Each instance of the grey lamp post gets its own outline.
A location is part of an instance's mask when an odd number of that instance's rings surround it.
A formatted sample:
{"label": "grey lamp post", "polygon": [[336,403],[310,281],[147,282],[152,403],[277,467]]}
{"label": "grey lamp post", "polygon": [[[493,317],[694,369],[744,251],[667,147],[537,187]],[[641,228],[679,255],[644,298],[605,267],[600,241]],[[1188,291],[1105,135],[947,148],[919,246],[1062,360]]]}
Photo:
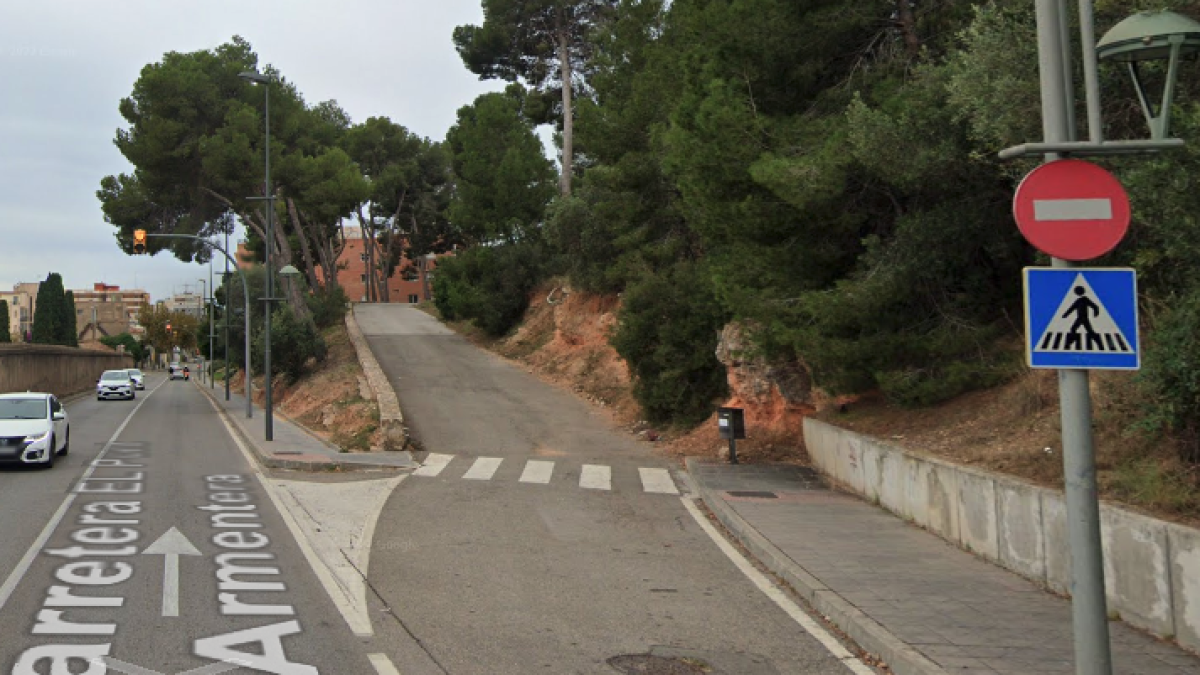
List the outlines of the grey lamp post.
{"label": "grey lamp post", "polygon": [[[224,309],[224,336],[223,359],[224,365],[223,370],[225,390],[225,400],[230,401],[229,340],[230,336],[229,327],[229,318],[231,306],[228,282],[230,278],[229,265],[228,257],[225,260],[225,270],[222,279],[225,290]],[[224,234],[225,242],[225,250],[228,250],[228,241],[229,233],[227,229]]]}
{"label": "grey lamp post", "polygon": [[[1162,140],[1168,137],[1170,112],[1180,57],[1200,52],[1200,23],[1189,18],[1167,10],[1141,12],[1123,20],[1107,32],[1097,44],[1096,51],[1100,59],[1126,63],[1130,73],[1153,140]],[[1137,64],[1152,61],[1167,61],[1167,71],[1161,103],[1156,115],[1148,96]]]}
{"label": "grey lamp post", "polygon": [[273,237],[273,196],[270,177],[270,143],[269,86],[271,80],[269,76],[251,70],[240,73],[239,77],[250,82],[264,85],[265,161],[264,194],[266,217],[265,268],[266,273],[264,307],[265,316],[264,325],[265,420],[265,440],[273,441],[272,377],[271,354],[271,306],[274,290],[271,252],[274,244]]}
{"label": "grey lamp post", "polygon": [[[206,280],[202,279],[197,280],[201,284],[202,288],[200,300],[201,304],[200,309],[200,318],[204,318],[205,312],[204,303],[205,303],[208,290]],[[210,336],[209,348],[205,362],[206,367],[211,360],[211,338]],[[203,368],[200,374],[202,384],[203,381],[204,370]],[[210,324],[211,322],[211,315],[210,317]]]}

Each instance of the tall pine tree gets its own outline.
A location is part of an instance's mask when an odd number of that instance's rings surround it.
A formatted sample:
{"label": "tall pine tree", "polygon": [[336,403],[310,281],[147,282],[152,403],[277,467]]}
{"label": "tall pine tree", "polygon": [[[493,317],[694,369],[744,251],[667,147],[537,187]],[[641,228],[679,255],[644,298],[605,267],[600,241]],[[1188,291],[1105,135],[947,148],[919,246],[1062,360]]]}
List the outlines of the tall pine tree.
{"label": "tall pine tree", "polygon": [[48,344],[67,345],[72,344],[66,340],[67,330],[73,331],[73,316],[71,321],[72,325],[70,329],[65,329],[65,323],[67,308],[67,300],[63,287],[61,276],[57,273],[50,273],[45,281],[39,283],[31,342],[38,344]]}
{"label": "tall pine tree", "polygon": [[77,314],[73,292],[69,290],[65,292],[65,299],[62,319],[59,326],[60,333],[59,338],[59,344],[76,347],[78,347]]}

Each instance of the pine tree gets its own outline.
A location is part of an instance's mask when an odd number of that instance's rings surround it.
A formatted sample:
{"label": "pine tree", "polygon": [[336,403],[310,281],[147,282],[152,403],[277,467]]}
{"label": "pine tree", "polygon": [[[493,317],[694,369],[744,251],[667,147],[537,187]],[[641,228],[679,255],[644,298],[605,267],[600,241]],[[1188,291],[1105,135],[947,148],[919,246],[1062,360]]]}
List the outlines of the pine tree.
{"label": "pine tree", "polygon": [[50,273],[45,281],[39,284],[34,320],[32,342],[38,344],[71,344],[65,340],[66,332],[64,328],[67,309],[61,276],[56,273]]}
{"label": "pine tree", "polygon": [[8,343],[12,342],[9,312],[9,306],[6,300],[0,299],[0,343]]}

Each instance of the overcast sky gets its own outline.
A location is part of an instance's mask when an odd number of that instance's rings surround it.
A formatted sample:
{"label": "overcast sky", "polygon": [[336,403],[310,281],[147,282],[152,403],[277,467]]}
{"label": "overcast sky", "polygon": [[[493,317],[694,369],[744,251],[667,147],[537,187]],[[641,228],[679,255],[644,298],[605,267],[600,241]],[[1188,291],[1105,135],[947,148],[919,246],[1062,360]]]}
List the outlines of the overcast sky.
{"label": "overcast sky", "polygon": [[112,144],[116,129],[126,127],[117,108],[147,64],[160,62],[164,53],[213,49],[238,34],[250,42],[262,65],[271,64],[296,86],[310,104],[335,98],[356,123],[372,116],[386,116],[421,136],[442,141],[458,110],[482,93],[503,89],[498,81],[481,82],[462,65],[450,38],[455,25],[482,23],[481,0],[0,0],[0,289],[10,290],[14,283],[42,281],[51,270],[62,274],[66,288],[90,288],[95,281],[147,289],[155,300],[198,286],[197,279],[208,277],[208,266],[183,264],[170,255],[128,257],[119,250],[114,239],[115,228],[105,223],[95,193],[102,177],[133,169]]}

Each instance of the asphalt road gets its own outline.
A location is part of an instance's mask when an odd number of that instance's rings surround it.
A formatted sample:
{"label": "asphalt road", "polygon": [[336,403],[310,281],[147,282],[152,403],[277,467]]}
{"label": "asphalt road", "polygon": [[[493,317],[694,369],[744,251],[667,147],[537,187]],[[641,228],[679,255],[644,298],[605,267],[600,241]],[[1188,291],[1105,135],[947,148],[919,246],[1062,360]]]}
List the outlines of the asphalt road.
{"label": "asphalt road", "polygon": [[609,426],[580,400],[475,347],[417,309],[365,304],[355,314],[378,360],[395,387],[408,423],[429,453],[427,465],[393,491],[375,531],[370,578],[386,608],[376,623],[394,622],[415,639],[418,651],[392,650],[403,674],[499,675],[648,673],[661,675],[711,673],[730,675],[844,674],[852,672],[797,621],[763,593],[701,527],[678,476],[668,473],[669,462]]}
{"label": "asphalt road", "polygon": [[[101,402],[86,398],[66,404],[71,420],[71,452],[51,469],[0,468],[0,511],[5,515],[0,550],[0,667],[6,674],[123,672],[132,675],[174,674],[237,659],[245,666],[224,672],[318,673],[375,673],[363,648],[326,594],[243,453],[237,447],[207,400],[189,382],[165,382],[162,374],[150,374],[146,389],[132,402]],[[106,667],[84,661],[103,657],[115,659]]]}

